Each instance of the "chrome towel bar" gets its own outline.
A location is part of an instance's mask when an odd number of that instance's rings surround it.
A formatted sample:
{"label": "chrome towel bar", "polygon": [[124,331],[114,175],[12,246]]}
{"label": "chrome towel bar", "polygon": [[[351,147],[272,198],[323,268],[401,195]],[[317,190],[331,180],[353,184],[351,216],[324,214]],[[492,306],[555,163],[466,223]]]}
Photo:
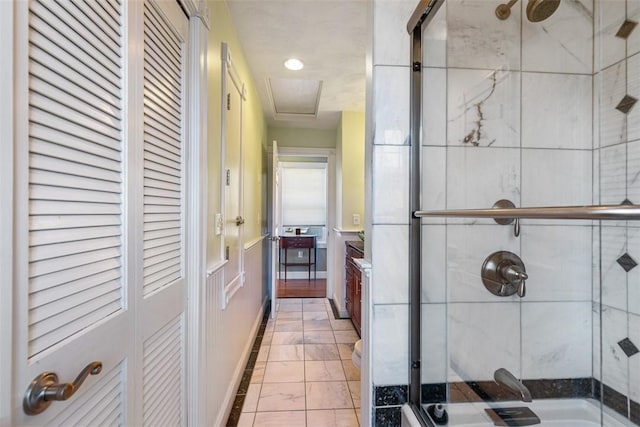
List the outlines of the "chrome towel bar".
{"label": "chrome towel bar", "polygon": [[477,209],[468,209],[425,211],[415,211],[413,216],[417,218],[428,217],[484,218],[503,219],[519,218],[534,219],[557,219],[580,220],[609,220],[632,221],[640,220],[640,205],[594,205],[592,206],[563,206],[541,207],[509,208]]}

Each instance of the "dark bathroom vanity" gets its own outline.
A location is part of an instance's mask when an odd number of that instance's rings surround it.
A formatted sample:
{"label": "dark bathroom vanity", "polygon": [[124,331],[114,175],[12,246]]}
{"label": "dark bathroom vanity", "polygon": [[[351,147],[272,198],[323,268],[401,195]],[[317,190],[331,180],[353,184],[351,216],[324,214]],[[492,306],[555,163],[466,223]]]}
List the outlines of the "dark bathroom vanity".
{"label": "dark bathroom vanity", "polygon": [[353,259],[359,259],[364,258],[364,244],[360,241],[346,241],[345,278],[345,301],[346,309],[359,336],[361,332],[361,282],[362,284],[361,271],[355,263]]}

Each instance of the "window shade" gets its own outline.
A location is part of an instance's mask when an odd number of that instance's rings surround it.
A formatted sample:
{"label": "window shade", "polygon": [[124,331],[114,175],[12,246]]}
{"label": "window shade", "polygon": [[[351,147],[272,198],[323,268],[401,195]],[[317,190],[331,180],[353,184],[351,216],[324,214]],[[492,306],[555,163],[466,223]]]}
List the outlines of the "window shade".
{"label": "window shade", "polygon": [[327,199],[326,168],[283,167],[282,172],[282,201],[283,225],[325,225],[326,221]]}

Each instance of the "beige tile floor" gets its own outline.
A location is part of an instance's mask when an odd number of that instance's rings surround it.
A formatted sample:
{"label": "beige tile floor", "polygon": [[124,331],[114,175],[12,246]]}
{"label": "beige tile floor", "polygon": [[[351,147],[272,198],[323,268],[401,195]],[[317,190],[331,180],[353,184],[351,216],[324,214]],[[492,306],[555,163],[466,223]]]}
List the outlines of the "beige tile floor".
{"label": "beige tile floor", "polygon": [[269,319],[239,420],[238,426],[319,427],[358,427],[360,416],[360,374],[351,361],[352,345],[359,339],[349,319],[334,319],[328,299],[321,298],[291,299],[279,299],[276,319]]}

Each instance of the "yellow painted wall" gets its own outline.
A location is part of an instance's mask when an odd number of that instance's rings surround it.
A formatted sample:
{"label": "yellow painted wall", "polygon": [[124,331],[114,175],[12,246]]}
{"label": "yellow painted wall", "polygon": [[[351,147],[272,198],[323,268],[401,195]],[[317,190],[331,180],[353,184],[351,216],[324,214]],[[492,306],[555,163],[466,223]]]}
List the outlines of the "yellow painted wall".
{"label": "yellow painted wall", "polygon": [[[364,228],[364,159],[365,133],[365,113],[344,111],[342,115],[338,138],[339,142],[339,154],[341,169],[341,210],[341,223],[337,225],[344,230],[360,230]],[[360,214],[360,225],[353,225],[353,214]]]}
{"label": "yellow painted wall", "polygon": [[318,129],[296,128],[287,128],[269,127],[268,132],[268,142],[270,147],[273,140],[277,141],[279,147],[325,148],[329,149],[336,148],[336,130]]}
{"label": "yellow painted wall", "polygon": [[207,229],[207,265],[210,266],[222,259],[220,236],[215,236],[214,214],[221,212],[220,190],[221,170],[221,144],[222,100],[221,87],[222,81],[221,42],[228,44],[232,59],[246,88],[247,98],[243,105],[243,142],[242,153],[244,160],[243,180],[244,184],[244,242],[250,242],[261,236],[263,229],[263,185],[265,178],[263,159],[263,148],[266,144],[267,129],[258,94],[230,16],[226,2],[219,0],[209,1],[211,21],[208,43],[207,61],[208,77],[208,202]]}

